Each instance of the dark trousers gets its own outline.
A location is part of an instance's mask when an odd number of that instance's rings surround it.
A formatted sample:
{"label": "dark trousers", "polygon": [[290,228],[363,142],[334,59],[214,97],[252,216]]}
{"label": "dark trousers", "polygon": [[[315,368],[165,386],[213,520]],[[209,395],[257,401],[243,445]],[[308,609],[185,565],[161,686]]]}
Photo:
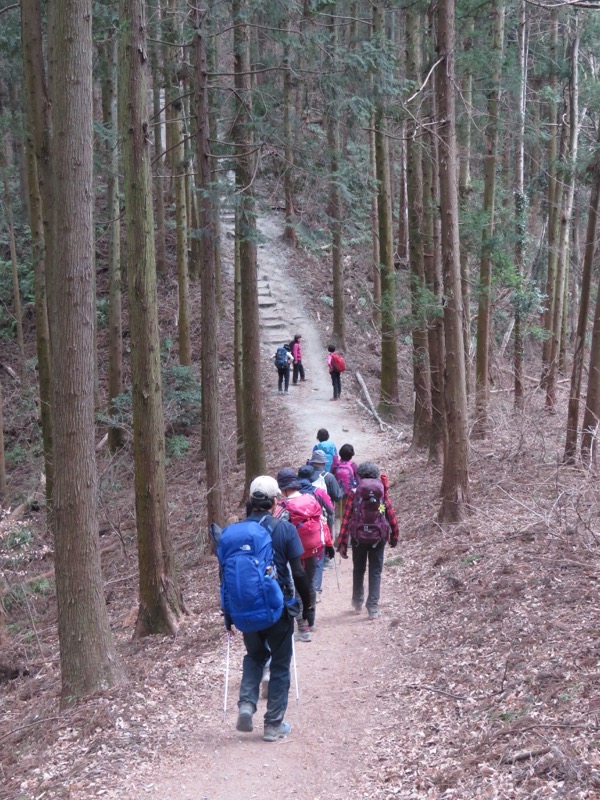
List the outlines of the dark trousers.
{"label": "dark trousers", "polygon": [[333,387],[333,399],[339,399],[341,395],[341,374],[335,370],[330,373]]}
{"label": "dark trousers", "polygon": [[290,666],[292,655],[293,620],[284,609],[281,619],[269,628],[261,631],[242,634],[247,652],[243,661],[243,671],[238,704],[244,702],[251,703],[256,711],[259,696],[259,691],[264,667],[271,658],[267,708],[264,718],[265,725],[277,725],[282,722],[287,708],[290,685]]}
{"label": "dark trousers", "polygon": [[364,578],[368,561],[368,594],[366,602],[366,607],[369,613],[376,613],[378,609],[380,594],[381,577],[384,559],[385,542],[379,542],[376,546],[360,543],[352,539],[353,575],[353,586],[352,603],[355,608],[362,607],[364,599]]}
{"label": "dark trousers", "polygon": [[289,387],[289,383],[290,369],[288,365],[284,367],[278,367],[278,389],[281,393],[284,383],[285,385],[285,391],[287,392]]}
{"label": "dark trousers", "polygon": [[293,383],[296,384],[298,383],[298,376],[303,382],[305,379],[305,374],[303,366],[301,361],[299,361],[294,363],[293,368]]}
{"label": "dark trousers", "polygon": [[[313,611],[307,613],[306,623],[310,626],[314,625],[315,617],[316,593],[314,582],[314,578],[317,567],[317,557],[313,555],[302,559],[302,563],[308,580],[310,585],[310,600]],[[302,618],[303,605],[301,599],[298,597],[301,612],[297,618],[299,628],[303,621]]]}

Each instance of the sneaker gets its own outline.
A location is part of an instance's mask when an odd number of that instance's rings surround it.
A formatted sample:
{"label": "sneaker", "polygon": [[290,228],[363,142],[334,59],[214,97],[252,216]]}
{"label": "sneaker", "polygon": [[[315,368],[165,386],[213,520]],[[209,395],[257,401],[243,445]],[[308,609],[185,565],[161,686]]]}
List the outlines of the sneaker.
{"label": "sneaker", "polygon": [[372,621],[376,620],[378,618],[379,614],[378,610],[369,610],[368,613],[369,620]]}
{"label": "sneaker", "polygon": [[352,603],[352,605],[353,609],[356,614],[360,614],[362,611],[362,604]]}
{"label": "sneaker", "polygon": [[274,742],[281,738],[285,738],[291,731],[291,725],[285,721],[278,724],[265,724],[264,731],[263,740],[269,742]]}
{"label": "sneaker", "polygon": [[309,633],[307,629],[303,629],[305,630],[298,630],[295,635],[295,639],[298,641],[306,642],[310,642],[311,638]]}
{"label": "sneaker", "polygon": [[254,706],[249,702],[241,702],[239,705],[238,721],[237,719],[236,730],[244,732],[253,732],[253,723],[252,719],[254,712]]}

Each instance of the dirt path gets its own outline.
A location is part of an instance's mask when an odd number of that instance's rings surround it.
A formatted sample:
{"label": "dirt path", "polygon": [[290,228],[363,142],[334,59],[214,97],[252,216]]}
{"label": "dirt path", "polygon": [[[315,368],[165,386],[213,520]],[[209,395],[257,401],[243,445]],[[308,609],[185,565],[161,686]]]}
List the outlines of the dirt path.
{"label": "dirt path", "polygon": [[[262,741],[262,720],[266,701],[260,701],[253,734],[243,734],[235,731],[238,692],[244,648],[239,634],[232,641],[227,715],[223,722],[223,683],[211,694],[203,690],[199,698],[199,724],[194,724],[194,709],[190,710],[190,731],[186,734],[188,756],[183,763],[165,753],[152,771],[119,792],[120,799],[144,797],[177,800],[222,800],[298,798],[305,800],[357,798],[356,786],[360,784],[361,760],[359,754],[372,743],[374,720],[373,675],[381,676],[387,656],[383,650],[382,620],[371,624],[365,615],[356,616],[350,609],[351,561],[338,559],[337,570],[325,570],[322,599],[317,609],[316,630],[310,643],[296,643],[297,685],[293,675],[287,719],[293,727],[289,738],[270,745]],[[259,248],[259,266],[263,355],[266,360],[278,345],[290,340],[295,333],[302,333],[307,382],[291,388],[289,396],[278,395],[274,368],[272,401],[291,407],[297,442],[305,442],[308,456],[318,428],[326,426],[338,447],[347,441],[354,445],[358,460],[377,459],[379,440],[371,423],[360,420],[350,399],[330,403],[332,388],[326,365],[326,346],[303,308],[301,291],[285,271],[289,250],[281,243],[279,226],[271,219],[260,226],[268,241]],[[384,573],[382,596],[386,592]]]}

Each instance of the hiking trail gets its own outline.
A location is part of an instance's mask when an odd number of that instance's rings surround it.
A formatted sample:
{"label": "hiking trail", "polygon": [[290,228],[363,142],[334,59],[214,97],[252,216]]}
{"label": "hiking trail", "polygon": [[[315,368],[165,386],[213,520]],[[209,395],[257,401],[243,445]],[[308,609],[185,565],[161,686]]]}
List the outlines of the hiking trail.
{"label": "hiking trail", "polygon": [[[295,642],[298,684],[296,688],[293,666],[288,710],[285,719],[293,725],[290,737],[271,744],[262,741],[265,700],[260,699],[252,734],[235,731],[238,693],[244,649],[241,633],[232,637],[226,720],[223,713],[226,642],[222,638],[222,671],[209,692],[199,686],[198,707],[190,709],[189,727],[184,734],[187,757],[181,761],[179,747],[159,753],[156,763],[135,766],[126,782],[114,793],[113,787],[103,796],[134,800],[144,797],[160,800],[276,800],[293,797],[309,800],[344,800],[361,796],[361,752],[371,746],[377,730],[381,694],[375,695],[375,685],[381,685],[391,654],[385,652],[386,573],[382,579],[382,619],[370,623],[366,614],[356,615],[351,608],[352,560],[337,558],[337,582],[335,569],[325,569],[321,599],[317,607],[316,628],[310,643]],[[322,342],[316,324],[305,311],[301,290],[286,269],[293,252],[281,239],[282,227],[277,218],[269,217],[259,223],[265,242],[258,247],[259,296],[263,374],[271,383],[269,402],[287,407],[291,421],[290,437],[309,454],[316,439],[317,428],[325,427],[338,448],[347,441],[354,445],[357,461],[378,460],[380,441],[375,423],[360,417],[354,402],[343,395],[340,402],[331,402],[332,388],[327,366],[327,342]],[[290,341],[296,333],[301,333],[306,381],[290,388],[288,395],[278,395],[276,368],[269,372],[269,359],[279,345]],[[273,464],[268,467],[272,475],[283,465]],[[342,376],[343,384],[351,378],[348,372]],[[201,719],[194,720],[201,709]]]}

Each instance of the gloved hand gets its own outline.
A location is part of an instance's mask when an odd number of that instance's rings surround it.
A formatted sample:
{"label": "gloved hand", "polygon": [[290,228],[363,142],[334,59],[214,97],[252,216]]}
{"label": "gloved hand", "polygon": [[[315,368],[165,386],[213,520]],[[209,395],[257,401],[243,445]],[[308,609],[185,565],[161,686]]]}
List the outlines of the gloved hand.
{"label": "gloved hand", "polygon": [[389,544],[391,548],[395,548],[397,546],[398,542],[398,540],[393,540],[395,541],[390,541]]}
{"label": "gloved hand", "polygon": [[338,551],[340,554],[342,558],[346,559],[348,558],[347,551],[347,546],[341,545],[338,546]]}
{"label": "gloved hand", "polygon": [[335,551],[333,547],[334,546],[327,546],[325,549],[325,553],[328,558],[332,560],[336,559],[335,558]]}

